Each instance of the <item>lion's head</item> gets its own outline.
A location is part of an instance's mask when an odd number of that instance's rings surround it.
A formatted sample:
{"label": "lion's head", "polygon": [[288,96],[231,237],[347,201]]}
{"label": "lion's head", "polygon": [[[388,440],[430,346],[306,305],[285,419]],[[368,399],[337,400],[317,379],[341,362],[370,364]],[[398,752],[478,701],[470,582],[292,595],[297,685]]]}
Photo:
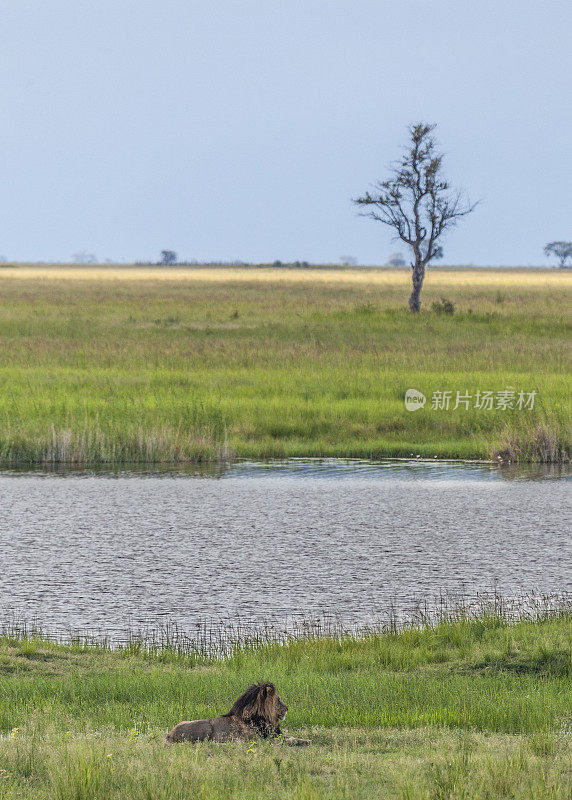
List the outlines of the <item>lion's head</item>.
{"label": "lion's head", "polygon": [[281,700],[276,691],[274,684],[267,682],[264,683],[254,684],[248,688],[244,694],[240,696],[226,716],[235,716],[241,718],[244,722],[258,727],[263,735],[280,734],[279,721],[284,718],[288,710],[288,706]]}

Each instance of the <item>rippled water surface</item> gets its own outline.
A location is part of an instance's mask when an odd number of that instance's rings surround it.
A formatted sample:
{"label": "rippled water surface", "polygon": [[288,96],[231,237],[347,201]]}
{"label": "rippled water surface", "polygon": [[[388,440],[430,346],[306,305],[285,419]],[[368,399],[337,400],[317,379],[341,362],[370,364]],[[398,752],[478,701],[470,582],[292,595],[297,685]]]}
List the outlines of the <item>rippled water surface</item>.
{"label": "rippled water surface", "polygon": [[386,463],[299,460],[274,464],[239,464],[224,470],[210,468],[201,472],[80,474],[0,473],[0,615],[13,613],[22,620],[36,619],[52,629],[85,628],[114,632],[167,617],[190,629],[200,621],[240,617],[257,620],[282,619],[294,613],[332,613],[350,623],[368,623],[386,611],[390,603],[402,608],[415,596],[462,590],[471,594],[496,587],[501,593],[570,591],[572,555],[569,470],[505,472],[484,464]]}

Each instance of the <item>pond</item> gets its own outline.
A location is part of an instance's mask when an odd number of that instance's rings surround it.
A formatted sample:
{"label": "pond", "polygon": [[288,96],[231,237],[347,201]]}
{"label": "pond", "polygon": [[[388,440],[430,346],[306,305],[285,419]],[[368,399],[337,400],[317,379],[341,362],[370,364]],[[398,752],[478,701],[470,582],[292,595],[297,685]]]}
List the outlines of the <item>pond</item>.
{"label": "pond", "polygon": [[461,592],[470,595],[494,589],[505,595],[570,591],[571,585],[570,468],[501,469],[490,464],[405,461],[380,462],[302,459],[275,463],[248,463],[174,471],[122,470],[111,472],[0,472],[0,617],[36,621],[52,632],[79,628],[119,636],[126,631],[169,619],[187,630],[208,622],[242,619],[249,624],[286,624],[295,616],[330,615],[350,626],[369,625],[392,609],[406,612],[415,598]]}

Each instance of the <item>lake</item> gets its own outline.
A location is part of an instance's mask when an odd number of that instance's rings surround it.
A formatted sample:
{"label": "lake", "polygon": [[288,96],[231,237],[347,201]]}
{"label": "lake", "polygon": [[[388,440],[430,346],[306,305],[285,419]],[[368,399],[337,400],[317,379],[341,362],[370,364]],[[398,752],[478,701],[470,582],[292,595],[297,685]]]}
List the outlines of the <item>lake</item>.
{"label": "lake", "polygon": [[173,471],[126,470],[111,472],[0,472],[0,619],[36,620],[52,632],[78,628],[121,636],[124,631],[169,620],[190,631],[199,624],[242,618],[246,624],[275,623],[286,627],[293,618],[331,615],[351,626],[368,625],[383,617],[390,607],[405,613],[416,598],[461,592],[470,595],[494,589],[505,595],[570,591],[572,579],[570,468],[501,469],[495,465],[412,461],[376,463],[361,461],[301,459],[267,464],[248,463]]}

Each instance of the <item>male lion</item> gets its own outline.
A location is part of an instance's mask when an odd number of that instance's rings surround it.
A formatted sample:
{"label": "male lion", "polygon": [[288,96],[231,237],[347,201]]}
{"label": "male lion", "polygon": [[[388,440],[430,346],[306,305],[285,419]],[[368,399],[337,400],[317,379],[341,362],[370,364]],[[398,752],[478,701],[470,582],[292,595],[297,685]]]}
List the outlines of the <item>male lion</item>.
{"label": "male lion", "polygon": [[[223,742],[239,739],[252,739],[260,736],[264,738],[275,737],[281,734],[279,724],[288,711],[288,706],[278,697],[274,684],[266,682],[252,685],[237,700],[229,712],[219,717],[204,720],[184,721],[179,723],[167,734],[166,743],[186,742],[207,741]],[[287,738],[286,743],[292,746],[303,746],[310,743],[306,740]]]}

